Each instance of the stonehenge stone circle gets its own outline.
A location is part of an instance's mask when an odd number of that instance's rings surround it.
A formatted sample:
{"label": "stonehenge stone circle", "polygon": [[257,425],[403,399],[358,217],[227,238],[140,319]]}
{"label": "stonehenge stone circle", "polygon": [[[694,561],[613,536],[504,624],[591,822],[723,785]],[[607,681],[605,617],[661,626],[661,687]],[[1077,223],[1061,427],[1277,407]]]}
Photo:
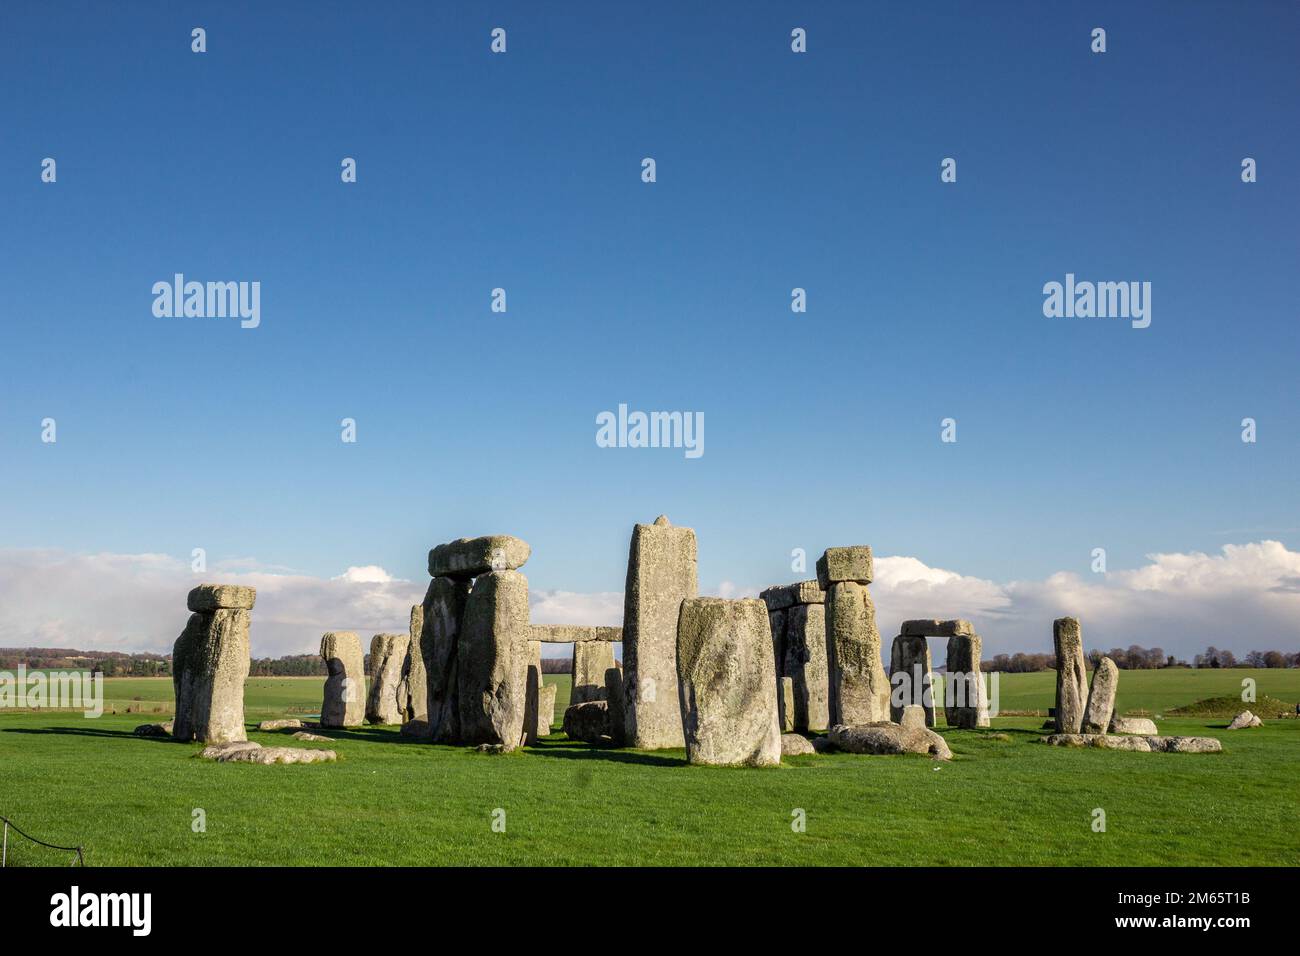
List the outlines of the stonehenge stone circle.
{"label": "stonehenge stone circle", "polygon": [[679,611],[683,602],[698,595],[696,535],[691,528],[672,526],[663,514],[652,524],[635,524],[631,538],[625,593],[623,634],[625,742],[639,749],[658,749],[684,746],[683,719],[679,703],[677,653]]}
{"label": "stonehenge stone circle", "polygon": [[466,580],[494,571],[514,570],[524,566],[530,555],[530,546],[519,538],[508,535],[493,535],[473,538],[464,538],[435,547],[429,552],[428,571],[431,577],[444,577]]}
{"label": "stonehenge stone circle", "polygon": [[358,726],[364,722],[366,699],[363,655],[358,635],[353,632],[327,632],[322,638],[320,654],[326,663],[328,675],[324,688],[320,725],[324,728],[338,728]]}
{"label": "stonehenge stone circle", "polygon": [[461,742],[467,744],[499,744],[509,751],[523,742],[528,658],[529,624],[528,581],[518,570],[506,569],[481,573],[475,580],[465,605],[457,652],[457,678]]}
{"label": "stonehenge stone circle", "polygon": [[[831,581],[825,605],[828,670],[828,690],[829,720],[831,724],[862,724],[889,719],[889,684],[880,656],[880,637],[875,618],[875,609],[866,585],[853,581]],[[823,573],[821,569],[828,562],[819,560],[819,578]],[[842,561],[830,566],[835,567],[846,563]]]}
{"label": "stonehenge stone circle", "polygon": [[947,725],[966,729],[990,726],[987,699],[981,670],[982,640],[979,635],[972,633],[965,635],[955,635],[948,638],[947,644],[944,712]]}
{"label": "stonehenge stone circle", "polygon": [[[890,707],[890,720],[901,723],[901,717],[909,706],[915,705],[921,708],[924,726],[933,727],[935,723],[935,713],[932,686],[932,666],[927,634],[907,634],[906,625],[913,622],[904,622],[904,632],[895,638],[891,650],[890,681],[891,688]],[[926,622],[937,624],[941,622]]]}
{"label": "stonehenge stone circle", "polygon": [[605,678],[606,671],[615,665],[614,646],[608,642],[590,641],[573,644],[571,703],[575,704],[595,700],[604,699],[606,695]]}
{"label": "stonehenge stone circle", "polygon": [[423,605],[413,605],[410,614],[407,655],[403,664],[402,677],[405,689],[405,696],[402,708],[404,712],[404,720],[427,720],[427,707],[428,681],[421,648],[423,625]]}
{"label": "stonehenge stone circle", "polygon": [[851,726],[839,725],[831,728],[828,736],[834,748],[848,753],[869,754],[896,754],[909,753],[928,754],[937,760],[951,760],[951,753],[943,737],[928,728],[905,727],[886,721]]}
{"label": "stonehenge stone circle", "polygon": [[779,764],[781,754],[770,631],[766,604],[756,599],[689,598],[681,603],[676,660],[679,682],[680,710],[688,761],[693,764],[763,766]]}
{"label": "stonehenge stone circle", "polygon": [[1080,623],[1077,618],[1065,617],[1054,621],[1053,634],[1056,663],[1056,686],[1055,719],[1058,734],[1078,734],[1081,729],[1088,692]]}
{"label": "stonehenge stone circle", "polygon": [[1094,671],[1092,683],[1088,696],[1081,727],[1082,733],[1095,734],[1105,734],[1110,726],[1114,709],[1119,673],[1114,661],[1108,657],[1103,657]]}
{"label": "stonehenge stone circle", "polygon": [[832,584],[848,582],[867,585],[873,581],[873,557],[870,546],[829,547],[817,561],[817,583],[821,591],[829,591]]}
{"label": "stonehenge stone circle", "polygon": [[376,634],[372,639],[370,651],[371,676],[365,711],[366,721],[372,724],[399,724],[403,722],[406,701],[399,700],[399,687],[402,682],[401,672],[409,650],[409,634]]}
{"label": "stonehenge stone circle", "polygon": [[460,739],[460,726],[458,676],[458,661],[460,634],[471,583],[436,576],[430,583],[423,604],[423,619],[420,648],[425,668],[427,684],[426,705],[430,739],[438,743],[458,743]]}
{"label": "stonehenge stone circle", "polygon": [[243,692],[250,665],[249,646],[250,613],[257,595],[253,587],[204,584],[189,591],[187,606],[193,612],[173,647],[173,678],[176,706],[171,732],[176,739],[216,743],[245,741]]}

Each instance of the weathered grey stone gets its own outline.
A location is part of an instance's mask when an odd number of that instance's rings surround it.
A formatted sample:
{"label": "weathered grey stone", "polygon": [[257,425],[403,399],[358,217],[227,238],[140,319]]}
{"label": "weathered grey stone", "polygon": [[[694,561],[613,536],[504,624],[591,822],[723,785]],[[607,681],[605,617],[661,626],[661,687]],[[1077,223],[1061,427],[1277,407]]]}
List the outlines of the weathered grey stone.
{"label": "weathered grey stone", "polygon": [[605,671],[605,698],[608,704],[610,727],[610,735],[613,742],[620,745],[624,742],[626,727],[624,705],[624,694],[623,673],[620,667],[612,666]]}
{"label": "weathered grey stone", "polygon": [[831,547],[816,561],[818,587],[825,592],[829,592],[833,583],[852,582],[862,585],[870,584],[873,578],[873,560],[871,548],[867,546]]}
{"label": "weathered grey stone", "polygon": [[255,604],[256,588],[236,585],[202,584],[190,590],[187,599],[188,609],[192,612],[203,612],[221,609],[238,609],[251,610]]}
{"label": "weathered grey stone", "polygon": [[813,738],[810,742],[815,752],[819,754],[834,753],[836,749],[828,734]]}
{"label": "weathered grey stone", "polygon": [[167,722],[138,725],[134,730],[135,736],[148,737],[168,737],[172,736],[173,730],[173,722],[169,721]]}
{"label": "weathered grey stone", "polygon": [[460,727],[463,742],[469,744],[502,744],[508,751],[523,743],[526,704],[529,627],[528,581],[520,571],[502,570],[479,574],[466,603],[458,650],[458,675]]}
{"label": "weathered grey stone", "polygon": [[[1156,724],[1149,718],[1112,716],[1108,730],[1112,734],[1129,734],[1155,736],[1159,734]],[[1054,728],[1054,720],[1051,724]]]}
{"label": "weathered grey stone", "polygon": [[571,739],[593,743],[613,741],[609,719],[609,708],[607,700],[596,700],[569,706],[565,712],[562,725],[563,732]]}
{"label": "weathered grey stone", "polygon": [[682,602],[678,629],[677,660],[681,715],[688,761],[693,764],[764,766],[779,763],[781,750],[770,633],[766,605],[755,599],[690,598]]}
{"label": "weathered grey stone", "polygon": [[1221,742],[1215,738],[1199,737],[1088,734],[1054,734],[1041,738],[1042,742],[1055,746],[1072,747],[1090,747],[1105,749],[1147,752],[1213,753],[1221,752]]}
{"label": "weathered grey stone", "polygon": [[793,733],[795,720],[795,705],[793,679],[788,677],[781,677],[778,682],[779,695],[778,700],[778,713],[780,729],[783,734]]}
{"label": "weathered grey stone", "polygon": [[637,524],[632,532],[625,591],[624,624],[624,692],[625,738],[628,745],[644,750],[684,746],[682,715],[679,704],[677,659],[678,619],[682,602],[698,594],[696,537],[692,528],[671,526],[666,517],[661,515],[652,525]]}
{"label": "weathered grey stone", "polygon": [[303,723],[300,719],[292,718],[280,719],[264,720],[258,724],[257,731],[266,732],[288,729],[298,729],[303,727]]}
{"label": "weathered grey stone", "polygon": [[1105,734],[1110,725],[1113,714],[1119,676],[1118,669],[1113,660],[1108,657],[1103,657],[1094,671],[1092,682],[1081,726],[1082,733]]}
{"label": "weathered grey stone", "polygon": [[336,752],[331,750],[282,747],[262,747],[254,743],[252,747],[232,748],[207,747],[200,753],[201,757],[222,762],[246,762],[266,765],[273,764],[301,764],[321,762],[332,762],[338,759]]}
{"label": "weathered grey stone", "polygon": [[537,720],[535,726],[535,735],[539,737],[546,736],[552,733],[554,720],[557,690],[557,684],[547,684],[538,689],[538,696],[539,702]]}
{"label": "weathered grey stone", "polygon": [[823,603],[801,603],[791,607],[786,613],[785,657],[783,671],[792,681],[794,698],[794,731],[804,733],[813,730],[824,730],[830,727],[827,648],[826,613]]}
{"label": "weathered grey stone", "polygon": [[773,613],[787,608],[796,603],[793,589],[787,585],[774,585],[761,591],[758,598],[763,600],[769,612]]}
{"label": "weathered grey stone", "polygon": [[926,637],[901,634],[894,639],[891,650],[890,681],[891,692],[890,703],[890,719],[900,723],[905,707],[916,704],[922,709],[924,726],[935,726],[935,712],[933,696],[931,655]]}
{"label": "weathered grey stone", "polygon": [[561,625],[530,625],[530,640],[543,643],[579,643],[591,641],[620,642],[623,640],[623,628],[607,626]]}
{"label": "weathered grey stone", "polygon": [[831,585],[825,605],[828,664],[829,723],[855,725],[887,720],[889,716],[889,683],[881,660],[879,632],[876,625],[874,604],[865,585],[852,581],[842,581]]}
{"label": "weathered grey stone", "polygon": [[323,728],[337,728],[358,726],[364,723],[366,702],[363,654],[358,636],[353,632],[328,632],[322,638],[320,654],[325,661],[329,675],[325,683],[320,722]]}
{"label": "weathered grey stone", "polygon": [[933,724],[933,711],[927,712],[923,706],[915,704],[908,704],[901,708],[897,721],[904,729],[922,729]]}
{"label": "weathered grey stone", "polygon": [[784,667],[786,651],[786,638],[788,614],[788,609],[769,611],[768,618],[773,647],[775,677],[779,680],[784,674]]}
{"label": "weathered grey stone", "polygon": [[958,619],[952,620],[910,620],[904,621],[899,631],[903,636],[914,637],[943,637],[968,636],[975,633],[970,621]]}
{"label": "weathered grey stone", "polygon": [[951,760],[951,753],[943,737],[927,728],[906,728],[891,722],[875,722],[853,726],[838,725],[830,729],[829,737],[832,744],[838,750],[850,753],[867,754],[892,754],[913,753],[928,754],[937,760]]}
{"label": "weathered grey stone", "polygon": [[227,755],[253,750],[261,749],[261,744],[256,742],[245,740],[241,741],[229,741],[210,744],[201,751],[199,756],[204,759],[211,759],[216,760],[221,759]]}
{"label": "weathered grey stone", "polygon": [[982,651],[982,640],[978,634],[951,636],[947,642],[944,709],[946,722],[951,726],[966,729],[989,726],[987,698],[980,666]]}
{"label": "weathered grey stone", "polygon": [[[173,648],[173,679],[176,702],[172,733],[178,739],[217,743],[245,740],[243,692],[250,665],[249,650],[250,611],[244,608],[220,608],[194,612]],[[231,586],[206,585],[191,592],[191,599],[197,593],[224,595]],[[237,588],[239,599],[252,603],[252,588]]]}
{"label": "weathered grey stone", "polygon": [[372,639],[370,651],[371,676],[365,714],[367,721],[372,724],[399,724],[403,722],[405,701],[399,701],[398,693],[402,670],[409,648],[409,634],[375,634]]}
{"label": "weathered grey stone", "polygon": [[1076,618],[1066,617],[1054,621],[1053,634],[1056,659],[1056,689],[1055,718],[1057,733],[1076,734],[1081,730],[1088,692],[1080,623]]}
{"label": "weathered grey stone", "polygon": [[429,552],[428,571],[431,577],[448,577],[465,580],[493,571],[515,570],[523,566],[530,556],[530,546],[519,538],[508,535],[493,535],[473,538],[464,538],[436,547]]}
{"label": "weathered grey stone", "polygon": [[466,604],[470,590],[470,582],[441,577],[431,580],[422,605],[423,615],[420,648],[425,668],[427,684],[426,705],[430,739],[437,743],[460,743],[461,732],[458,681],[459,644]]}
{"label": "weathered grey stone", "polygon": [[298,731],[291,735],[294,739],[309,742],[333,742],[334,738],[312,733],[307,731]]}
{"label": "weathered grey stone", "polygon": [[427,721],[428,680],[421,646],[423,627],[423,605],[413,605],[410,612],[407,655],[403,663],[402,678],[405,689],[403,704],[404,720],[417,719]]}
{"label": "weathered grey stone", "polygon": [[529,640],[527,645],[529,665],[529,678],[537,687],[541,687],[544,683],[542,666],[541,641]]}
{"label": "weathered grey stone", "polygon": [[1247,710],[1236,715],[1228,726],[1228,730],[1245,729],[1262,726],[1262,720],[1251,712]]}
{"label": "weathered grey stone", "polygon": [[1166,752],[1187,753],[1217,753],[1222,751],[1222,744],[1217,738],[1193,736],[1166,736],[1147,738],[1155,750],[1158,741],[1160,749]]}
{"label": "weathered grey stone", "polygon": [[605,672],[615,664],[614,649],[612,643],[591,641],[573,645],[571,703],[582,703],[592,700],[604,699],[606,695],[605,682]]}
{"label": "weathered grey stone", "polygon": [[400,729],[400,734],[403,736],[423,740],[432,740],[432,732],[427,719],[423,719],[415,718],[404,723]]}
{"label": "weathered grey stone", "polygon": [[781,752],[782,757],[814,754],[817,752],[811,742],[805,737],[799,734],[791,733],[783,733],[780,738]]}
{"label": "weathered grey stone", "polygon": [[816,578],[795,583],[789,586],[795,604],[821,605],[825,603],[826,593]]}

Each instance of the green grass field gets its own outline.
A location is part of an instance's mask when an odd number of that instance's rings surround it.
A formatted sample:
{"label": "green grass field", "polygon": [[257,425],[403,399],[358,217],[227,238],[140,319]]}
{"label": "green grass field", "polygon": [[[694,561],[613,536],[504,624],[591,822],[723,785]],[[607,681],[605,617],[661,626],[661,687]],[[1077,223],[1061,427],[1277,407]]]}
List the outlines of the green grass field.
{"label": "green grass field", "polygon": [[[956,758],[947,764],[916,756],[819,755],[788,759],[777,769],[735,769],[688,767],[682,751],[645,752],[596,748],[554,735],[537,746],[499,757],[409,741],[390,726],[331,732],[340,762],[305,766],[220,765],[193,759],[199,745],[134,737],[133,727],[171,709],[170,679],[116,679],[105,682],[112,712],[92,721],[75,712],[0,712],[0,813],[49,843],[84,844],[88,865],[604,864],[1007,865],[1300,865],[1294,782],[1300,778],[1300,720],[1277,720],[1255,730],[1226,732],[1223,719],[1161,719],[1162,733],[1218,736],[1226,751],[1220,755],[1146,754],[1053,748],[1036,743],[1042,718],[996,718],[990,731],[944,731]],[[1300,671],[1123,671],[1120,682],[1121,709],[1160,712],[1205,697],[1239,694],[1242,677],[1254,677],[1260,692],[1294,703],[1300,696]],[[249,723],[274,714],[313,713],[319,708],[321,678],[253,678],[245,689]],[[1003,676],[1000,702],[1004,709],[1044,709],[1052,704],[1054,677],[1050,673]],[[10,836],[10,864],[66,864],[68,855],[33,848]],[[251,732],[261,743],[297,743],[278,734]],[[568,700],[568,679],[548,676],[560,686],[557,714]],[[1095,808],[1106,811],[1106,832],[1092,831]],[[806,833],[791,830],[792,813],[806,812]],[[206,833],[191,829],[196,808],[206,815]],[[505,811],[505,832],[493,832],[493,813]]]}

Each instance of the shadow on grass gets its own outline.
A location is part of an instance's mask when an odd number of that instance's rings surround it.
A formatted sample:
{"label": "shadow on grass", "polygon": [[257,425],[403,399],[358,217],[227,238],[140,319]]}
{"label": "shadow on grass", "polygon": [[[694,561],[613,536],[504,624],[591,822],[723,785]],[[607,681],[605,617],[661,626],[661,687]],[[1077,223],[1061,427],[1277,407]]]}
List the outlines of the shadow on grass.
{"label": "shadow on grass", "polygon": [[685,757],[672,757],[613,747],[608,747],[559,737],[555,739],[545,738],[527,748],[528,752],[533,755],[558,759],[575,760],[600,760],[646,766],[669,767],[688,766]]}
{"label": "shadow on grass", "polygon": [[133,731],[66,727],[50,727],[48,728],[3,728],[2,732],[9,733],[43,735],[66,735],[137,740],[147,742],[180,744],[188,742],[179,740],[169,735],[148,736],[144,735],[136,735]]}

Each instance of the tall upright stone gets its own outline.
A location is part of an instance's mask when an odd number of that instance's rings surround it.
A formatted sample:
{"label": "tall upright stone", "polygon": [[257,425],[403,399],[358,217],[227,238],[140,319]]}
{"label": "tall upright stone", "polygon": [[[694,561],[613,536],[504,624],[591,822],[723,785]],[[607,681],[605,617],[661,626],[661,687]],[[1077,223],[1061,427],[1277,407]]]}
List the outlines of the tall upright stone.
{"label": "tall upright stone", "polygon": [[881,639],[876,623],[874,606],[867,585],[872,578],[873,566],[871,551],[867,546],[828,549],[817,564],[819,585],[828,593],[825,601],[829,687],[829,723],[851,725],[889,720],[889,684],[881,657]]}
{"label": "tall upright stone", "polygon": [[786,613],[786,629],[784,675],[791,679],[794,702],[793,723],[795,732],[803,733],[812,730],[824,730],[830,728],[826,617],[824,603],[794,604]]}
{"label": "tall upright stone", "polygon": [[1107,734],[1114,712],[1119,674],[1117,666],[1111,658],[1103,656],[1094,672],[1080,731],[1085,734]]}
{"label": "tall upright stone", "polygon": [[428,679],[421,649],[421,638],[423,627],[423,605],[413,605],[410,614],[407,655],[403,665],[403,680],[406,692],[403,707],[405,720],[427,720]]}
{"label": "tall upright stone", "polygon": [[924,726],[931,727],[935,726],[935,712],[932,689],[932,666],[927,637],[901,634],[895,638],[891,651],[890,681],[891,685],[890,719],[900,724],[907,705],[916,705],[924,709]]}
{"label": "tall upright stone", "polygon": [[426,704],[430,738],[437,743],[458,743],[460,738],[460,726],[458,679],[458,660],[460,635],[471,583],[446,577],[434,577],[431,581],[422,605],[422,625],[420,646],[427,682]]}
{"label": "tall upright stone", "polygon": [[255,588],[231,585],[201,585],[188,592],[187,605],[192,614],[173,648],[173,680],[177,704],[171,732],[177,739],[221,743],[247,740],[244,724],[243,692],[250,665],[249,646],[250,613],[256,598]]}
{"label": "tall upright stone", "polygon": [[372,724],[398,724],[403,722],[406,702],[399,699],[399,689],[402,685],[402,671],[409,649],[409,634],[375,634],[371,641],[370,656],[371,678],[365,713],[366,721]]}
{"label": "tall upright stone", "polygon": [[358,635],[353,632],[328,632],[322,637],[320,653],[326,664],[328,675],[325,683],[320,722],[324,728],[341,728],[361,725],[365,720],[366,689],[364,671],[364,658]]}
{"label": "tall upright stone", "polygon": [[688,761],[694,764],[761,766],[780,763],[781,745],[770,629],[766,605],[757,599],[727,600],[716,598],[692,598],[681,604],[676,661],[681,716]]}
{"label": "tall upright stone", "polygon": [[458,649],[458,671],[460,734],[462,742],[468,744],[499,744],[510,750],[522,744],[526,708],[529,629],[528,581],[518,570],[502,570],[479,574],[466,602]]}
{"label": "tall upright stone", "polygon": [[624,690],[623,671],[615,664],[605,670],[605,698],[608,704],[610,735],[613,742],[620,745],[624,742],[626,724],[624,712]]}
{"label": "tall upright stone", "polygon": [[1076,618],[1066,617],[1054,621],[1053,628],[1054,647],[1056,656],[1056,688],[1055,721],[1057,733],[1080,734],[1088,692],[1080,621]]}
{"label": "tall upright stone", "polygon": [[691,528],[672,526],[663,514],[652,525],[636,524],[632,533],[626,583],[623,634],[625,739],[628,745],[646,750],[685,746],[682,717],[678,699],[677,634],[679,613],[683,601],[695,598],[698,592],[696,535]]}
{"label": "tall upright stone", "polygon": [[570,705],[596,700],[606,699],[606,689],[605,676],[607,670],[615,665],[614,649],[612,643],[597,641],[574,643],[572,665],[572,684]]}
{"label": "tall upright stone", "polygon": [[988,705],[981,668],[982,640],[979,635],[970,631],[956,634],[948,638],[947,647],[944,712],[947,725],[966,729],[989,726]]}

